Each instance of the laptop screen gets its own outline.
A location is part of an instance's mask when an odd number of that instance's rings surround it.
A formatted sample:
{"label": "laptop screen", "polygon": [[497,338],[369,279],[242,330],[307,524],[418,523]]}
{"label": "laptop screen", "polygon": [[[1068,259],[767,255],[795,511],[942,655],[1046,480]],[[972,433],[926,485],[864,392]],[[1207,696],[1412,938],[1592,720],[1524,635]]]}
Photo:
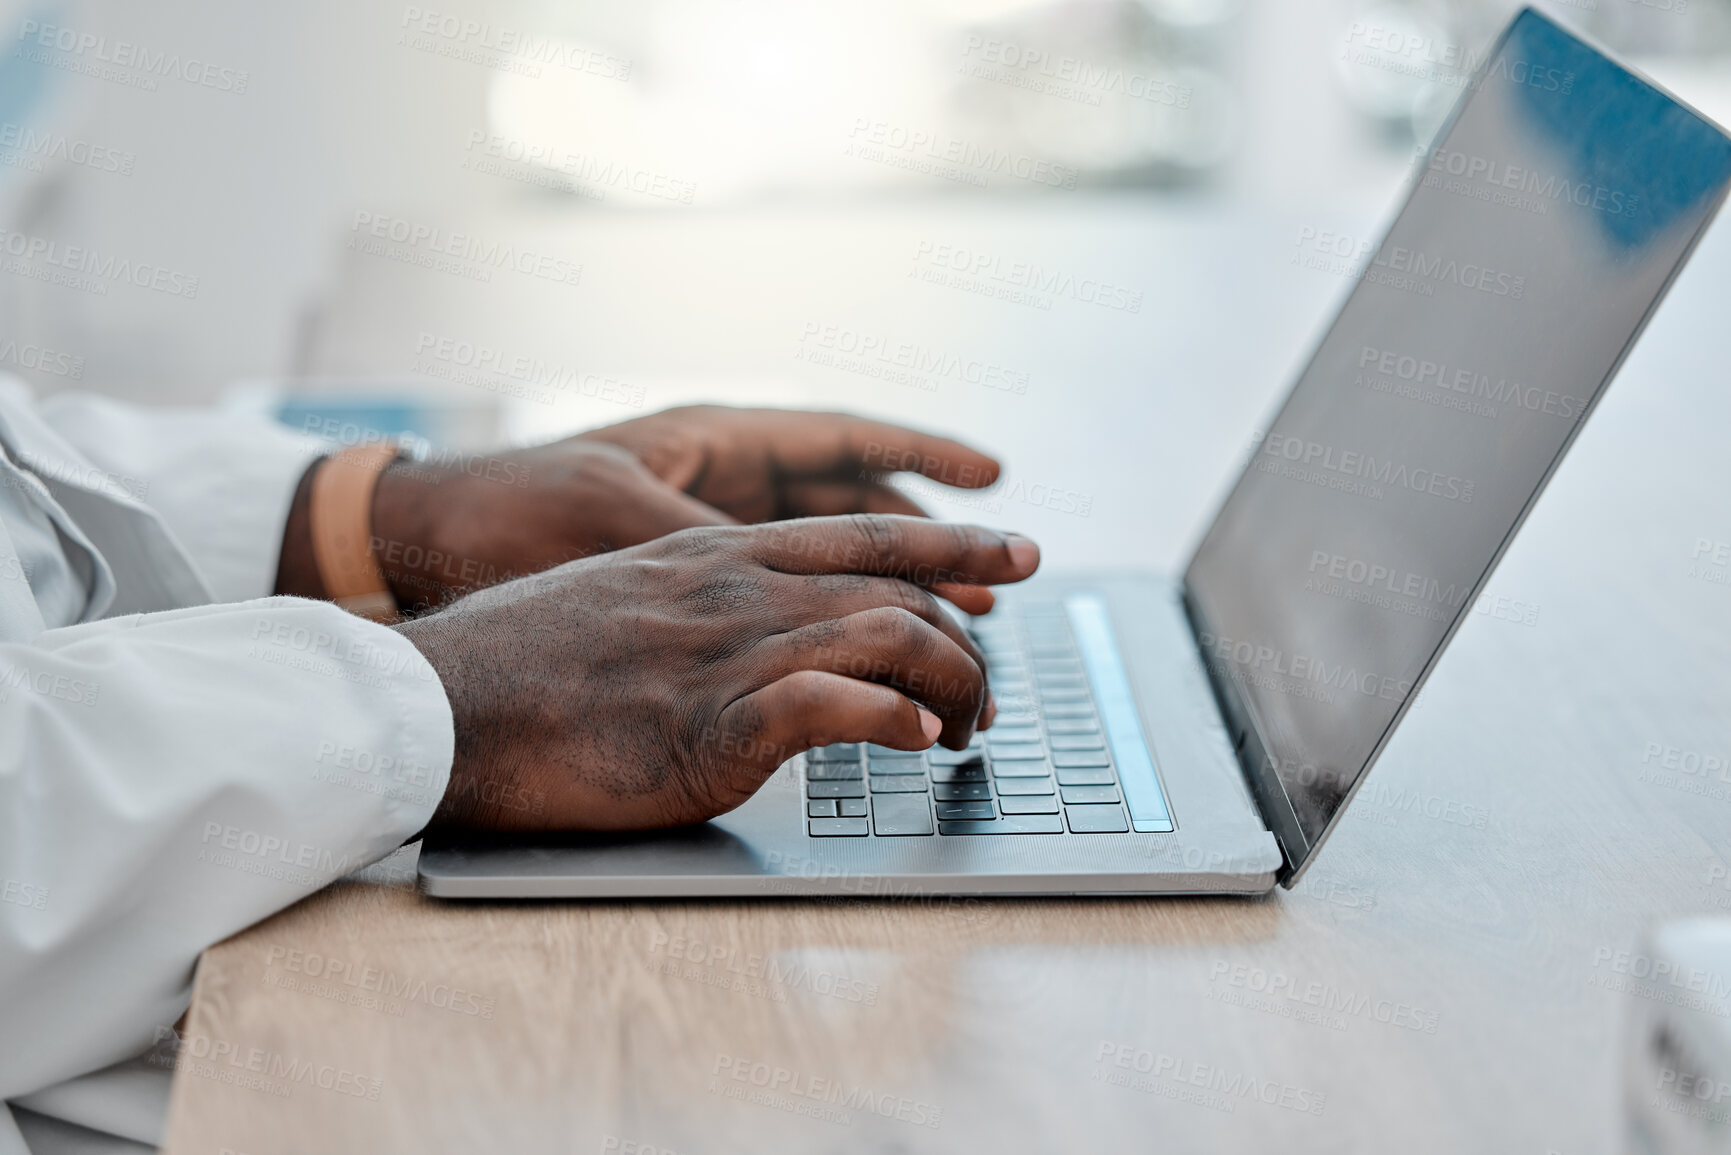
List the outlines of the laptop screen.
{"label": "laptop screen", "polygon": [[1186,595],[1202,650],[1236,734],[1244,735],[1251,783],[1294,871],[1301,868],[1350,796],[1720,200],[1731,172],[1731,143],[1718,129],[1530,9],[1517,18],[1468,83],[1452,117],[1420,164],[1407,201],[1261,441],[1186,571]]}

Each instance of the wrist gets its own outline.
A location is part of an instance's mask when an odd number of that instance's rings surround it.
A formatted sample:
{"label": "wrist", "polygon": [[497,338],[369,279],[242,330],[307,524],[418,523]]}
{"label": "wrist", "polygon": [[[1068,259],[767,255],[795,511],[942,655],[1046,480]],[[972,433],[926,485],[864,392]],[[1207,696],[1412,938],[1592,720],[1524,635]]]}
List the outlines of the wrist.
{"label": "wrist", "polygon": [[442,479],[433,471],[400,458],[380,473],[372,500],[372,552],[403,614],[412,614],[435,608],[448,600],[449,588],[435,576],[442,554],[436,542],[436,491]]}

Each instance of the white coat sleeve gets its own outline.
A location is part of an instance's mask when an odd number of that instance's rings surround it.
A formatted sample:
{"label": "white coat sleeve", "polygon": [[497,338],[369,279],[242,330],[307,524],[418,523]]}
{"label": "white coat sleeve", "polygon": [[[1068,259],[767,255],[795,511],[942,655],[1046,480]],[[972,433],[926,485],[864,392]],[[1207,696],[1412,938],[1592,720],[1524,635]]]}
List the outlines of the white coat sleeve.
{"label": "white coat sleeve", "polygon": [[185,1010],[198,952],[394,850],[427,823],[446,787],[453,751],[452,716],[439,678],[410,642],[395,632],[316,601],[274,598],[109,620],[41,633],[27,643],[0,644],[0,1100],[15,1098],[138,1053]]}
{"label": "white coat sleeve", "polygon": [[208,410],[145,408],[89,394],[69,393],[47,398],[38,405],[38,415],[87,459],[110,476],[122,490],[155,510],[187,553],[219,603],[268,596],[274,589],[284,525],[299,477],[325,447],[319,440],[301,435],[266,420]]}

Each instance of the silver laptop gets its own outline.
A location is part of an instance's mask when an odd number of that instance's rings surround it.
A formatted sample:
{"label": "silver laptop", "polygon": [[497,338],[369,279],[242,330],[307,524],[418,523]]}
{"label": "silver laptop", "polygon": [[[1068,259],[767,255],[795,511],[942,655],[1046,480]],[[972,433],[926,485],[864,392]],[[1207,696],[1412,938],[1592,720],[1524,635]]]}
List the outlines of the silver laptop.
{"label": "silver laptop", "polygon": [[1731,179],[1731,142],[1717,127],[1530,8],[1519,14],[1481,61],[1415,177],[1404,204],[1178,580],[1131,574],[1078,574],[1001,590],[998,610],[972,622],[1000,708],[997,724],[963,751],[905,752],[865,745],[827,746],[790,760],[745,806],[700,827],[639,835],[518,838],[425,846],[419,862],[423,889],[448,898],[1259,892],[1298,880],[1328,836],[1720,203]]}

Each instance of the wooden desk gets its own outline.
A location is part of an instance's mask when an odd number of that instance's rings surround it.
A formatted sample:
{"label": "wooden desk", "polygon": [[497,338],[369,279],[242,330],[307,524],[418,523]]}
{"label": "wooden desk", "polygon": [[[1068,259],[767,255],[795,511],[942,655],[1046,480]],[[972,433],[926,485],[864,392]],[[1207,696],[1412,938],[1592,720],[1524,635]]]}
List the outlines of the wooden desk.
{"label": "wooden desk", "polygon": [[[679,1152],[948,1151],[1608,1152],[1621,1148],[1620,1035],[1634,1000],[1617,961],[1652,919],[1731,907],[1731,783],[1665,763],[1731,751],[1731,588],[1696,558],[1700,542],[1731,540],[1724,285],[1731,284],[1731,252],[1712,236],[1575,450],[1337,834],[1299,891],[1262,900],[448,904],[420,898],[408,884],[342,884],[204,954],[186,1034],[276,1063],[330,1069],[334,1086],[240,1087],[196,1069],[177,1075],[167,1148],[177,1155],[321,1151]],[[1070,530],[1099,552],[1137,527],[1135,502],[1097,478],[1122,509]],[[402,995],[356,1006],[343,982],[305,988],[327,959]],[[1075,469],[1116,453],[1117,422],[1099,434],[1110,453],[1070,447]],[[1184,441],[1182,425],[1148,432],[1157,447]]]}

